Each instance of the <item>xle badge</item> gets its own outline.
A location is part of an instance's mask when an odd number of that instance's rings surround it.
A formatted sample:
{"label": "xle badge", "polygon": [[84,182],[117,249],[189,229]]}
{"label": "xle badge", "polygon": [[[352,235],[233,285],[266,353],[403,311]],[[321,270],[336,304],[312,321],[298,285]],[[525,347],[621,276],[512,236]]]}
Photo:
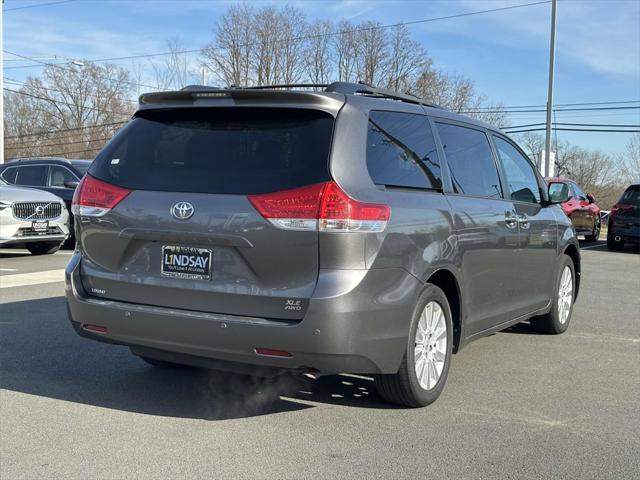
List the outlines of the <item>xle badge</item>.
{"label": "xle badge", "polygon": [[302,300],[298,300],[289,299],[285,300],[285,305],[284,310],[301,311],[302,309]]}

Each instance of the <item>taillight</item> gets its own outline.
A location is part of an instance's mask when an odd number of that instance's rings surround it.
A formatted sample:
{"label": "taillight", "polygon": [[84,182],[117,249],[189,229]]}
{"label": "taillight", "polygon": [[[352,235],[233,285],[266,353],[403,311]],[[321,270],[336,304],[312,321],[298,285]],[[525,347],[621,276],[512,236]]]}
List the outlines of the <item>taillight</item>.
{"label": "taillight", "polygon": [[72,202],[72,212],[75,215],[88,216],[103,216],[124,199],[131,191],[127,189],[99,180],[87,174],[83,178],[75,190]]}
{"label": "taillight", "polygon": [[280,192],[248,196],[249,200],[262,216],[276,226],[280,228],[292,230],[317,230],[331,232],[379,232],[385,229],[390,216],[390,208],[386,205],[361,202],[350,197],[333,181]]}

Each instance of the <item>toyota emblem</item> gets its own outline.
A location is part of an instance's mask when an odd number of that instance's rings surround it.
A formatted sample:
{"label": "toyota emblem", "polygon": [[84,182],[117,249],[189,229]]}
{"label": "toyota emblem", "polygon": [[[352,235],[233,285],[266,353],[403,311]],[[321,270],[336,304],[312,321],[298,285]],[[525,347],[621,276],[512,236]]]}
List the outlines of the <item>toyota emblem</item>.
{"label": "toyota emblem", "polygon": [[195,211],[194,206],[190,203],[185,201],[181,201],[174,204],[171,209],[171,213],[176,219],[181,220],[186,220],[192,217]]}

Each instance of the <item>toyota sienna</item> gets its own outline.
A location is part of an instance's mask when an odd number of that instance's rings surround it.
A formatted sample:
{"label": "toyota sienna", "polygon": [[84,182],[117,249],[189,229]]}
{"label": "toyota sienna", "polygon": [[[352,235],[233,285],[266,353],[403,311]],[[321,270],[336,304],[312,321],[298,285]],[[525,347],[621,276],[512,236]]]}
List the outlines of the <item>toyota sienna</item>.
{"label": "toyota sienna", "polygon": [[84,337],[129,347],[134,354],[155,365],[185,364],[269,376],[282,373],[332,374],[347,372],[373,376],[382,398],[406,406],[424,406],[434,401],[444,388],[452,355],[471,341],[527,320],[539,331],[556,334],[566,331],[580,284],[580,255],[574,227],[558,205],[568,199],[568,189],[554,186],[551,196],[543,179],[520,148],[500,130],[407,95],[357,84],[339,82],[327,85],[219,89],[195,86],[178,91],[143,94],[134,117],[102,150],[77,188],[73,202],[78,246],[66,269],[67,302],[72,326]]}

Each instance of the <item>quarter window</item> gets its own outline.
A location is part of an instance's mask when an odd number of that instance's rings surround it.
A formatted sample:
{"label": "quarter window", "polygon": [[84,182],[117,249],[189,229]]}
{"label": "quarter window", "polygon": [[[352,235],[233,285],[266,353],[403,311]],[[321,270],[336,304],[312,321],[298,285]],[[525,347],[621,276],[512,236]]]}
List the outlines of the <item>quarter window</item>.
{"label": "quarter window", "polygon": [[4,180],[8,183],[13,185],[16,181],[17,169],[18,171],[17,167],[8,167],[3,171],[1,175]]}
{"label": "quarter window", "polygon": [[502,193],[499,177],[491,149],[486,136],[483,132],[473,129],[450,124],[436,123],[451,175],[454,193],[495,198],[502,198]]}
{"label": "quarter window", "polygon": [[494,140],[502,166],[504,170],[508,186],[510,198],[515,201],[531,203],[539,203],[541,199],[540,194],[540,188],[533,167],[527,158],[522,155],[511,143],[500,137],[494,136]]}
{"label": "quarter window", "polygon": [[437,189],[442,189],[441,170],[435,143],[428,118],[423,115],[381,111],[370,111],[367,139],[367,166],[373,182],[380,185],[414,188]]}

